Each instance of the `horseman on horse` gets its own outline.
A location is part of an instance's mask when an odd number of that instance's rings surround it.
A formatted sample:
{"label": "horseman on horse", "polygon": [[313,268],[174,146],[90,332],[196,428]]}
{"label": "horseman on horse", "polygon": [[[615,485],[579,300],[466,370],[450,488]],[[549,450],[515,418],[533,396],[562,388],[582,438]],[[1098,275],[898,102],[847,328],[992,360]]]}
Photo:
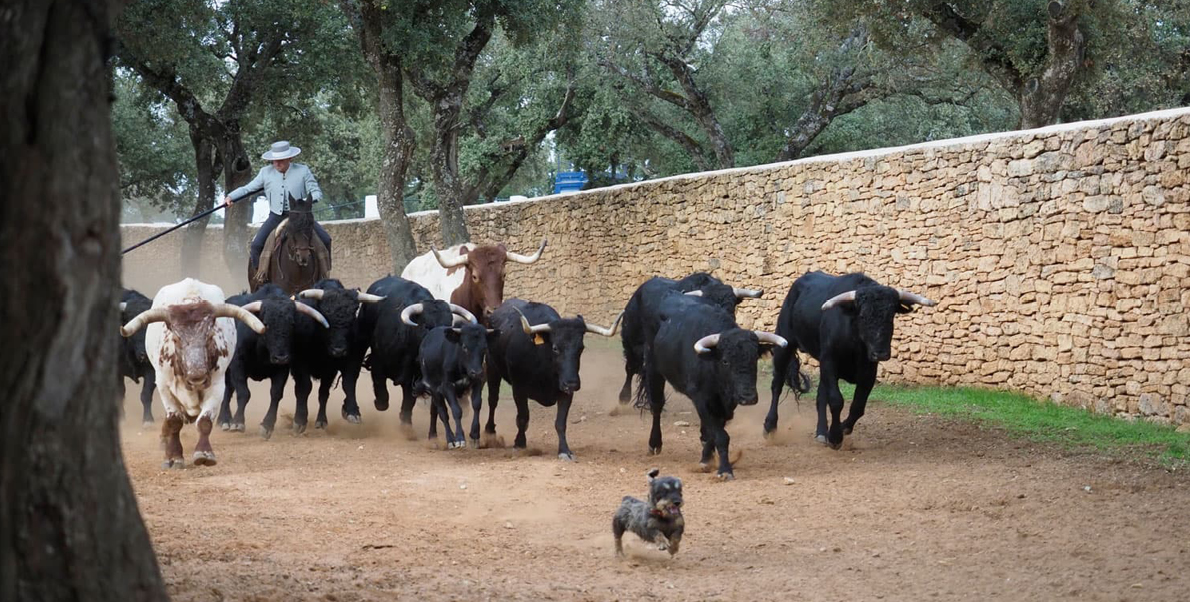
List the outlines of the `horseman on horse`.
{"label": "horseman on horse", "polygon": [[[310,169],[304,164],[290,162],[301,150],[285,141],[272,143],[270,150],[261,156],[269,162],[251,182],[229,193],[224,200],[224,207],[261,192],[269,201],[270,213],[251,243],[249,266],[249,282],[253,291],[266,282],[274,282],[290,293],[308,288],[318,280],[329,276],[331,237],[312,217],[312,204],[322,198],[322,193]],[[286,225],[278,235],[273,234],[284,221]],[[262,252],[266,255],[264,267],[260,266]]]}

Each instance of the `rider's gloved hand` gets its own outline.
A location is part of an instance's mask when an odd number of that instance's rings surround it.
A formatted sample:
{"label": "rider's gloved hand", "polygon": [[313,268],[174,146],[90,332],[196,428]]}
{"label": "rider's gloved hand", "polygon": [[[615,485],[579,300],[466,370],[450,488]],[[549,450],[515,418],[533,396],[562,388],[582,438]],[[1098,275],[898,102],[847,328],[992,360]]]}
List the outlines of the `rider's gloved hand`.
{"label": "rider's gloved hand", "polygon": [[225,207],[229,207],[231,206],[233,202],[230,197],[231,196],[226,196],[224,200],[223,206]]}

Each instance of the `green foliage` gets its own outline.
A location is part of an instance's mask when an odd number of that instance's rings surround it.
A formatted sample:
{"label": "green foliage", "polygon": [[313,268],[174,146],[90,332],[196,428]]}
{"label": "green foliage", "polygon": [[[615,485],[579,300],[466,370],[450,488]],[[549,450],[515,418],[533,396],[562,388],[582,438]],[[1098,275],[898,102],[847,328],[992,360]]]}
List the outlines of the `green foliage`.
{"label": "green foliage", "polygon": [[158,96],[140,86],[134,76],[124,69],[116,69],[113,80],[114,101],[112,107],[113,130],[116,140],[121,193],[125,201],[124,220],[129,221],[143,221],[185,212],[186,206],[192,206],[197,193],[193,179],[194,159],[185,122],[178,116],[171,103],[161,102]]}

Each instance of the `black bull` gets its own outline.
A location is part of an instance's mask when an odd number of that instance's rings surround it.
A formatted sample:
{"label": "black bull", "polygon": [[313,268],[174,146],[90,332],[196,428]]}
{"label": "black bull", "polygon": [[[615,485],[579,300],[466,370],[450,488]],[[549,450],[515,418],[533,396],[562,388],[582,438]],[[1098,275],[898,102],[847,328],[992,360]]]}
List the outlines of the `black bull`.
{"label": "black bull", "polygon": [[[933,306],[935,302],[916,294],[881,285],[862,273],[834,276],[817,271],[800,276],[792,285],[780,312],[776,332],[792,344],[787,348],[775,350],[773,357],[772,403],[764,424],[765,433],[776,430],[778,419],[778,401],[785,385],[795,386],[791,376],[798,374],[797,350],[808,353],[820,362],[820,376],[817,397],[818,420],[816,430],[817,439],[837,450],[864,412],[868,397],[876,381],[878,363],[890,358],[895,314],[911,312],[914,304]],[[840,421],[844,401],[838,383],[839,378],[855,384],[856,388],[848,417]],[[826,414],[828,407],[831,413],[831,421],[828,429]]]}

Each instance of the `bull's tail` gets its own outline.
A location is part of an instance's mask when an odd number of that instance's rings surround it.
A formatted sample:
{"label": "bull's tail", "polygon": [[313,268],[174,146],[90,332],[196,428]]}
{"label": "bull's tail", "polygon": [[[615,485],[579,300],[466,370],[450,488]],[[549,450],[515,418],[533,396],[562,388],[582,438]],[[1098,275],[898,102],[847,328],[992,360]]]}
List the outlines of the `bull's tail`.
{"label": "bull's tail", "polygon": [[648,375],[652,372],[653,368],[652,350],[646,347],[640,372],[635,375],[636,389],[633,403],[634,407],[642,411],[648,410],[652,410],[648,389]]}
{"label": "bull's tail", "polygon": [[807,393],[811,390],[812,384],[809,375],[801,370],[800,357],[796,349],[790,354],[790,359],[788,369],[786,373],[786,383],[794,393],[795,401],[799,400],[801,395]]}

